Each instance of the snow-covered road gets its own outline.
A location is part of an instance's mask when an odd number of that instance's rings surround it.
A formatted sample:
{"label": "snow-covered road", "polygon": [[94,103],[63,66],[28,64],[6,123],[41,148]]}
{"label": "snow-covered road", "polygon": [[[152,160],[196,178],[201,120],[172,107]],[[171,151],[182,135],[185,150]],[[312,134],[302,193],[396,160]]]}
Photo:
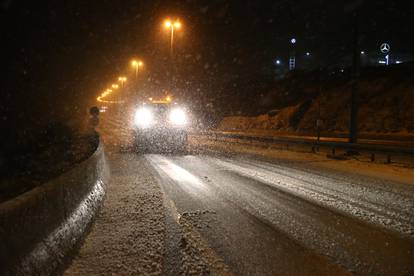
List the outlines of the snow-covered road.
{"label": "snow-covered road", "polygon": [[155,153],[141,154],[119,150],[128,141],[114,132],[112,127],[103,131],[112,173],[112,178],[103,210],[73,263],[66,271],[66,275],[98,275],[114,273],[120,275],[162,274],[171,275],[185,274],[206,275],[303,275],[316,274],[328,275],[361,274],[394,275],[414,275],[414,190],[412,169],[389,168],[382,165],[326,160],[321,157],[307,157],[304,153],[288,154],[279,153],[265,158],[251,153],[262,154],[266,149],[249,149],[249,153],[235,154],[236,147],[223,150],[224,145],[206,145],[201,140],[191,145],[187,154],[169,154]]}
{"label": "snow-covered road", "polygon": [[158,174],[158,180],[167,198],[171,203],[169,207],[175,213],[179,224],[185,224],[185,229],[192,236],[192,230],[213,253],[236,274],[262,275],[283,273],[290,274],[307,274],[311,271],[320,274],[335,274],[343,270],[366,274],[402,274],[414,271],[414,250],[413,229],[414,191],[413,186],[385,181],[352,173],[336,172],[313,168],[310,172],[305,164],[299,165],[265,162],[250,158],[201,155],[169,156],[157,154],[150,154],[145,156]]}

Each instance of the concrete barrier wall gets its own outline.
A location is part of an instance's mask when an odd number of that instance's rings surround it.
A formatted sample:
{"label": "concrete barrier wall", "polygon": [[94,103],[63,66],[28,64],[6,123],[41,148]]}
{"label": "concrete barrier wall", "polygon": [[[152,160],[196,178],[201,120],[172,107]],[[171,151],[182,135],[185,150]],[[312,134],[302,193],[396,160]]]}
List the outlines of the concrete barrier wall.
{"label": "concrete barrier wall", "polygon": [[109,170],[106,163],[103,147],[100,143],[95,153],[89,158],[67,172],[45,184],[4,203],[0,204],[0,275],[48,275],[55,274],[61,268],[83,237],[91,223],[105,195],[106,185],[109,178]]}

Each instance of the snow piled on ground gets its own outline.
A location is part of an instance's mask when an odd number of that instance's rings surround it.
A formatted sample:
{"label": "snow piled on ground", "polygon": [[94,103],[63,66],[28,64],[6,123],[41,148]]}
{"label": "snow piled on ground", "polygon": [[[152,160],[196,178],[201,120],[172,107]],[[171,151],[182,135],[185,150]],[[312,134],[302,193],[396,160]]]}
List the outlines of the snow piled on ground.
{"label": "snow piled on ground", "polygon": [[219,130],[229,131],[236,130],[267,130],[290,131],[294,131],[293,122],[294,116],[298,111],[301,105],[296,105],[287,107],[269,114],[265,114],[253,117],[239,116],[234,116],[224,117],[220,123],[218,127]]}
{"label": "snow piled on ground", "polygon": [[74,260],[70,267],[66,270],[65,275],[159,275],[163,273],[163,263],[165,247],[165,211],[162,194],[159,186],[140,157],[134,154],[123,155],[119,154],[114,154],[109,157],[109,162],[118,164],[112,167],[112,175],[103,209],[86,239],[78,255]]}

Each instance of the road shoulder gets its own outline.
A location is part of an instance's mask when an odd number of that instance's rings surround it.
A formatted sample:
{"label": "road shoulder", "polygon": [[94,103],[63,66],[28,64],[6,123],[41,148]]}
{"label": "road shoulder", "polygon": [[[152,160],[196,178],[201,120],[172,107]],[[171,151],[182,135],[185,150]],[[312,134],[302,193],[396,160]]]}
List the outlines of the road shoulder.
{"label": "road shoulder", "polygon": [[141,156],[131,153],[127,154],[109,153],[109,160],[112,178],[108,187],[107,196],[103,207],[90,232],[80,250],[78,255],[64,273],[66,275],[145,275],[149,274],[158,275],[163,274],[163,264],[165,252],[165,211],[161,189],[149,171]]}

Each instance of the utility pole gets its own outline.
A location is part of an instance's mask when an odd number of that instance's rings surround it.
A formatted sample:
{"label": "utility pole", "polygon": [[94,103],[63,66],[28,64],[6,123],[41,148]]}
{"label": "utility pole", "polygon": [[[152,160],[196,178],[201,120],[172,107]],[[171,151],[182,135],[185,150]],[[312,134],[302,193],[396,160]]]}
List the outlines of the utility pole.
{"label": "utility pole", "polygon": [[363,0],[356,0],[344,6],[345,12],[352,12],[353,24],[353,46],[352,65],[351,88],[350,110],[349,141],[351,143],[358,143],[358,121],[359,99],[359,87],[360,67],[359,32],[359,16],[360,8],[363,4]]}
{"label": "utility pole", "polygon": [[359,12],[357,8],[353,14],[354,23],[353,40],[353,57],[351,87],[352,91],[351,92],[351,105],[350,124],[350,128],[349,143],[358,143],[358,122],[359,100],[359,87],[360,67],[359,32]]}
{"label": "utility pole", "polygon": [[320,142],[321,128],[322,124],[321,115],[321,102],[320,102],[322,95],[322,90],[323,80],[322,76],[323,72],[322,73],[322,69],[319,65],[319,86],[317,98],[317,117],[316,122],[317,136],[317,140],[318,144]]}

